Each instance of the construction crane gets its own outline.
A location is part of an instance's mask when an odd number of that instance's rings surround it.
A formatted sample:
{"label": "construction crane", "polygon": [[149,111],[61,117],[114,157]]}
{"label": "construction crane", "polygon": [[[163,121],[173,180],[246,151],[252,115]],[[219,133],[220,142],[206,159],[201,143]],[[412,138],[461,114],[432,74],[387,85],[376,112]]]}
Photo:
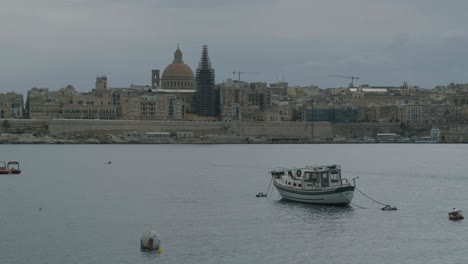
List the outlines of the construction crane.
{"label": "construction crane", "polygon": [[237,73],[238,79],[239,83],[241,79],[241,77],[240,79],[242,73],[243,74],[256,74],[259,72],[246,72],[236,71],[231,72],[234,74],[232,75],[236,75]]}
{"label": "construction crane", "polygon": [[349,84],[349,88],[353,88],[354,86],[354,79],[359,80],[359,77],[350,76],[334,75],[329,75],[329,77],[344,78],[351,79],[351,83]]}

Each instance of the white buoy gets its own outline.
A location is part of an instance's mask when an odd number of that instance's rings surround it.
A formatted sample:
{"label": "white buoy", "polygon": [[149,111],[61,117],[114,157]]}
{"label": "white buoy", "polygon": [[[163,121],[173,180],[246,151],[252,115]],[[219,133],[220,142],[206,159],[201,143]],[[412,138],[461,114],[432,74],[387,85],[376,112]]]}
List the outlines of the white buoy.
{"label": "white buoy", "polygon": [[160,244],[161,244],[159,236],[156,232],[152,231],[145,231],[142,235],[140,241],[140,245],[142,250],[147,250],[151,251],[156,250],[158,254],[162,252]]}

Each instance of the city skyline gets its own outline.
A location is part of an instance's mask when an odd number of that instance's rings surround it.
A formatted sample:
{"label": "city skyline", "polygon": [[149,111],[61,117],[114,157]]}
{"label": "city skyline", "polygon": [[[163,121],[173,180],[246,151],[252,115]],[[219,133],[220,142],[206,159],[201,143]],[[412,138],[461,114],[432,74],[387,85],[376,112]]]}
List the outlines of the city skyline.
{"label": "city skyline", "polygon": [[204,43],[210,46],[210,57],[216,71],[216,84],[228,78],[237,79],[234,71],[258,72],[242,76],[242,80],[272,83],[284,79],[292,86],[347,87],[348,80],[328,77],[335,74],[361,77],[355,84],[386,85],[401,85],[405,80],[409,84],[428,88],[453,82],[467,83],[468,61],[464,48],[468,42],[468,31],[463,27],[464,11],[468,3],[456,0],[445,2],[416,0],[409,3],[400,0],[390,2],[361,0],[348,1],[264,0],[258,1],[172,0],[154,1],[142,0],[133,2],[102,0],[35,1],[31,0],[16,1],[6,0],[0,13],[0,22],[5,26],[0,29],[2,35],[0,68],[2,73],[0,80],[0,92],[16,91],[23,94],[32,87],[48,87],[54,91],[71,83],[81,92],[93,88],[95,75],[106,74],[109,78],[109,87],[127,87],[132,84],[151,85],[151,69],[161,69],[171,63],[173,51],[179,42],[186,63],[195,70],[198,63],[200,49]]}

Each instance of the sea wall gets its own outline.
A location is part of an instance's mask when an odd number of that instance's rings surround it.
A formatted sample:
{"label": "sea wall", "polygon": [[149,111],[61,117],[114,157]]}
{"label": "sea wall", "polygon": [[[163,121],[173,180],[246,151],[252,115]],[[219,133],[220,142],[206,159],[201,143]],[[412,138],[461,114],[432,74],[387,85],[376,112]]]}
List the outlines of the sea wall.
{"label": "sea wall", "polygon": [[12,133],[36,132],[58,136],[75,135],[99,135],[123,133],[129,131],[162,132],[193,132],[194,137],[210,135],[235,135],[246,138],[296,138],[308,141],[322,141],[337,137],[352,138],[368,136],[375,137],[377,133],[420,134],[428,134],[432,125],[417,125],[403,126],[399,123],[345,123],[315,122],[274,122],[252,121],[215,122],[209,121],[155,121],[133,120],[67,120],[63,119],[47,120],[9,119],[7,130],[2,125],[0,131]]}
{"label": "sea wall", "polygon": [[8,129],[11,132],[18,130],[30,132],[34,131],[48,133],[55,136],[70,135],[97,135],[123,133],[129,131],[162,132],[179,132],[188,131],[193,132],[194,137],[198,137],[206,135],[235,135],[243,137],[257,137],[298,138],[308,140],[313,139],[318,140],[333,137],[332,128],[330,122],[246,122],[242,121],[226,122],[194,121],[154,121],[132,120],[62,120],[58,119],[52,120],[25,120],[9,120],[10,125]]}
{"label": "sea wall", "polygon": [[379,133],[390,133],[403,134],[407,133],[414,134],[420,133],[429,135],[429,132],[432,127],[431,125],[416,124],[412,124],[408,126],[403,126],[399,123],[336,123],[332,125],[332,132],[335,137],[355,138],[358,137],[375,137]]}

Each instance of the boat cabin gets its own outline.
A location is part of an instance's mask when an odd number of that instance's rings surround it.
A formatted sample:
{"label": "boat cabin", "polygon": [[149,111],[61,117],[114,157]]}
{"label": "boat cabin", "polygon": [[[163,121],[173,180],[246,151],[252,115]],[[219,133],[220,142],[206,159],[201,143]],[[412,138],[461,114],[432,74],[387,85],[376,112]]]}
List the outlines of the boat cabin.
{"label": "boat cabin", "polygon": [[306,187],[320,188],[318,187],[324,188],[341,186],[341,171],[340,167],[336,165],[331,166],[309,167],[303,169],[303,176]]}
{"label": "boat cabin", "polygon": [[21,170],[19,168],[19,162],[15,161],[12,161],[8,162],[7,166],[8,170],[13,171],[17,171]]}
{"label": "boat cabin", "polygon": [[3,161],[0,161],[0,174],[20,174],[21,172],[19,165],[19,162],[15,161],[10,161],[7,163]]}
{"label": "boat cabin", "polygon": [[[338,187],[343,185],[341,175],[341,170],[340,166],[336,165],[328,165],[330,166],[307,167],[302,169],[292,170],[288,170],[287,173],[290,179],[285,181],[284,184],[293,187],[299,186],[301,188],[303,183],[305,188],[307,189],[312,188],[319,188]],[[271,174],[279,178],[285,173],[279,172],[272,172]]]}
{"label": "boat cabin", "polygon": [[0,172],[5,171],[7,171],[7,166],[5,162],[4,161],[0,161]]}

